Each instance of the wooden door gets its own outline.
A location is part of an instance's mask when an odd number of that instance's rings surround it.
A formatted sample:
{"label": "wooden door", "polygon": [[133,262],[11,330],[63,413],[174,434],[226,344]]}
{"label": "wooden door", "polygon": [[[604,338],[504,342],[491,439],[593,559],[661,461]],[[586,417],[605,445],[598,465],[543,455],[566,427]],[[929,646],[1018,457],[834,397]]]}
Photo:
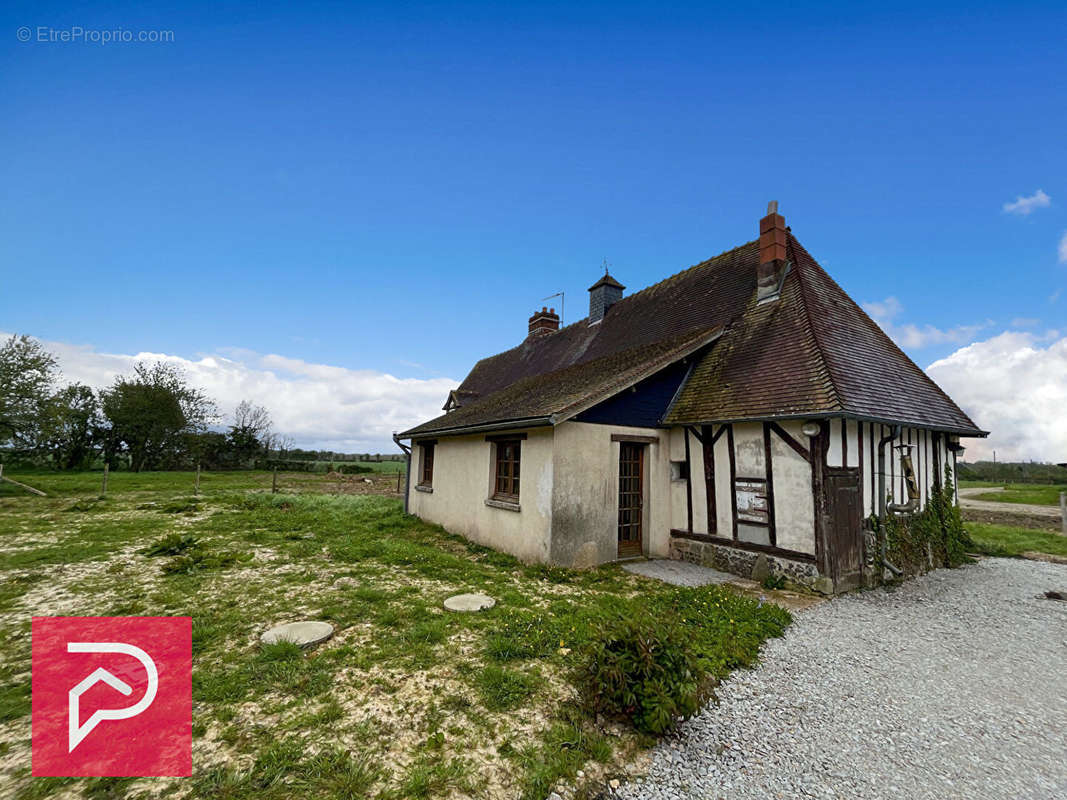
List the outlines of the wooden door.
{"label": "wooden door", "polygon": [[863,544],[860,477],[858,470],[851,469],[828,470],[826,477],[827,512],[826,527],[829,565],[836,592],[858,587],[862,581]]}
{"label": "wooden door", "polygon": [[641,443],[620,442],[618,517],[618,556],[621,558],[641,556],[643,551],[642,542],[644,447]]}

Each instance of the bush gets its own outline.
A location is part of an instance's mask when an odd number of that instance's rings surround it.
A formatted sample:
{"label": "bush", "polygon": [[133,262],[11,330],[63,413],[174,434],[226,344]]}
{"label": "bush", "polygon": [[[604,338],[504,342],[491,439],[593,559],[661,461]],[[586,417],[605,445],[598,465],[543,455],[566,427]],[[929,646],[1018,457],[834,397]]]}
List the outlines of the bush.
{"label": "bush", "polygon": [[199,572],[216,569],[225,569],[233,566],[239,562],[251,559],[251,554],[225,551],[211,552],[198,546],[182,554],[175,557],[163,565],[161,569],[164,574],[171,575],[189,575]]}
{"label": "bush", "polygon": [[342,464],[337,466],[337,471],[342,474],[361,474],[372,473],[374,472],[373,468],[361,466],[357,464]]}
{"label": "bush", "polygon": [[964,528],[959,509],[954,500],[952,470],[946,465],[942,485],[931,490],[925,508],[914,515],[898,517],[890,514],[886,519],[882,533],[886,538],[887,554],[890,561],[907,573],[921,573],[932,567],[955,567],[968,562],[966,552],[975,546]]}
{"label": "bush", "polygon": [[659,734],[671,727],[678,718],[692,716],[699,708],[704,696],[702,686],[708,677],[700,667],[686,637],[675,622],[647,618],[621,621],[608,628],[602,638],[593,642],[583,655],[577,681],[581,695],[594,711],[628,718],[637,729],[646,733]]}
{"label": "bush", "polygon": [[189,534],[171,533],[142,551],[145,556],[173,556],[182,554],[191,549],[198,547],[199,543],[195,536]]}

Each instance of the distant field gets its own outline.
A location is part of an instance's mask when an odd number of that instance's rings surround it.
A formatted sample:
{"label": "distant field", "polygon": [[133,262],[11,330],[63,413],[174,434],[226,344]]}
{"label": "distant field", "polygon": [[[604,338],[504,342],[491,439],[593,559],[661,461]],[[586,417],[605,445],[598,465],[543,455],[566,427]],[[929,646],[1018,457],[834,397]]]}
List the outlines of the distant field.
{"label": "distant field", "polygon": [[960,481],[961,488],[988,488],[1004,487],[1004,491],[984,493],[976,496],[975,499],[986,501],[1058,506],[1060,492],[1067,492],[1067,485],[1017,484],[1009,484],[985,482],[966,482]]}
{"label": "distant field", "polygon": [[[367,493],[396,494],[396,470],[382,470],[378,474],[346,475],[330,480],[324,473],[278,472],[278,490],[285,492],[317,492],[335,494]],[[5,471],[5,476],[46,491],[50,497],[86,496],[100,493],[103,471],[60,472],[48,471]],[[118,471],[109,474],[108,494],[167,491],[193,493],[197,473],[190,471],[145,472],[141,473]],[[269,471],[254,471],[201,472],[201,492],[206,494],[217,490],[270,490],[274,475]],[[0,497],[28,497],[26,491],[3,480],[0,484]],[[366,485],[362,478],[370,478],[374,483]]]}
{"label": "distant field", "polygon": [[1006,557],[1018,557],[1022,552],[1032,551],[1067,557],[1067,536],[1019,527],[973,522],[966,522],[965,527],[976,544],[978,552],[988,555]]}

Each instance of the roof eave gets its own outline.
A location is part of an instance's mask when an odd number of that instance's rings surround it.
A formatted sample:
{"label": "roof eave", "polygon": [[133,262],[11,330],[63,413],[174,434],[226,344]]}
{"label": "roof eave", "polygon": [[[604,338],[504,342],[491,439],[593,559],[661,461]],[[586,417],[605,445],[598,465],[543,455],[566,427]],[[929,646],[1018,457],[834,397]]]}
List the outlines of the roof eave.
{"label": "roof eave", "polygon": [[869,422],[886,425],[900,425],[948,433],[966,438],[986,438],[990,432],[974,428],[935,424],[914,420],[885,418],[839,411],[813,411],[763,415],[728,417],[704,420],[690,419],[665,421],[663,425],[705,425],[754,422],[769,420],[797,420],[843,418],[855,421]]}
{"label": "roof eave", "polygon": [[418,440],[416,439],[442,436],[453,436],[498,430],[509,430],[534,427],[543,427],[553,424],[550,416],[535,417],[504,420],[470,425],[419,431],[414,429],[397,434],[395,438]]}

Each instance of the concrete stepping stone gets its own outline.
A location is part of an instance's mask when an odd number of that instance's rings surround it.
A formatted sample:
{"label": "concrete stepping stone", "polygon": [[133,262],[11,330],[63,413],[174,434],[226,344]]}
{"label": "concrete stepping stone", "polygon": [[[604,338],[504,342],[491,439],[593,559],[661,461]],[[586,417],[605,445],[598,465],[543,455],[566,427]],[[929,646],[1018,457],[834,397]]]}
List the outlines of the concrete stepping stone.
{"label": "concrete stepping stone", "polygon": [[284,624],[275,627],[262,634],[260,639],[263,644],[274,644],[280,642],[291,642],[303,648],[307,648],[325,641],[332,637],[334,630],[333,626],[328,623],[315,621],[304,621]]}
{"label": "concrete stepping stone", "polygon": [[449,610],[460,612],[475,612],[494,607],[496,601],[487,595],[478,593],[467,593],[449,597],[444,602],[444,607]]}

